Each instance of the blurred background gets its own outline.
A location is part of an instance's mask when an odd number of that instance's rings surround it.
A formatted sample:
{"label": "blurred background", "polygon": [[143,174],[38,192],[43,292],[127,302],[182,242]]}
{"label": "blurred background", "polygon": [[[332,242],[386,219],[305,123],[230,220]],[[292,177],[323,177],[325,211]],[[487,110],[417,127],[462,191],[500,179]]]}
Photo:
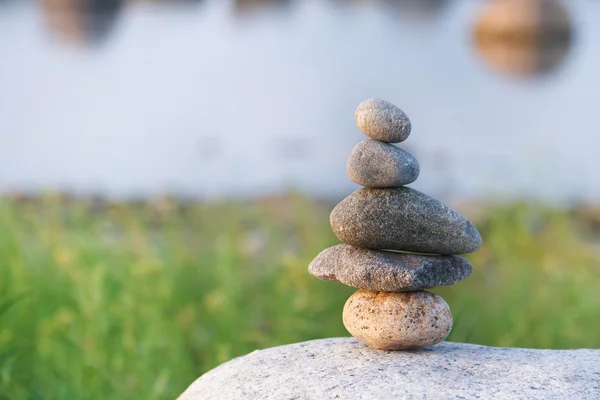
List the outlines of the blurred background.
{"label": "blurred background", "polygon": [[335,203],[359,187],[346,177],[345,164],[352,147],[364,137],[354,124],[354,110],[363,99],[377,97],[396,104],[410,116],[414,130],[402,147],[418,156],[422,174],[412,186],[457,208],[480,228],[485,245],[473,255],[474,275],[454,287],[436,289],[450,304],[456,321],[449,340],[499,346],[547,348],[600,347],[600,172],[598,105],[600,101],[600,1],[583,0],[0,0],[0,351],[0,399],[173,399],[202,373],[231,358],[259,348],[324,337],[348,335],[341,322],[342,306],[354,289],[310,277],[306,266],[320,251],[338,242],[329,228],[328,215]]}

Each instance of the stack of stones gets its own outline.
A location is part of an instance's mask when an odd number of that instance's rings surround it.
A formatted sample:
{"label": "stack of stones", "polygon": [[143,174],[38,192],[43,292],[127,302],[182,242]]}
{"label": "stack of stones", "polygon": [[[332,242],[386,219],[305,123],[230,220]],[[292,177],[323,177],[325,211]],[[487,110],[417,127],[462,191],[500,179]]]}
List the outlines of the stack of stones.
{"label": "stack of stones", "polygon": [[331,213],[330,222],[335,235],[344,243],[324,250],[310,263],[309,272],[319,279],[336,281],[359,289],[346,302],[343,312],[343,322],[347,330],[356,338],[375,348],[390,350],[410,349],[435,344],[444,340],[450,332],[453,321],[449,306],[441,297],[425,290],[441,286],[452,285],[468,277],[473,270],[469,261],[456,255],[476,251],[482,244],[480,233],[465,217],[437,200],[406,186],[417,179],[420,169],[418,162],[414,156],[392,144],[407,140],[411,130],[411,123],[404,112],[388,102],[372,99],[359,104],[355,116],[357,125],[369,138],[359,143],[352,151],[347,166],[348,175],[355,182],[365,187],[351,194],[339,203]]}

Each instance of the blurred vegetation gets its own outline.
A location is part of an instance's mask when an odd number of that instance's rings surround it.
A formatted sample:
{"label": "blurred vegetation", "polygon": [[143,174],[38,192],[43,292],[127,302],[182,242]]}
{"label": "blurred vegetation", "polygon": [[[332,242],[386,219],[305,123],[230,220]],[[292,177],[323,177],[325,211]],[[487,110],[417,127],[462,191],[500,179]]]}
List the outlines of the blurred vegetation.
{"label": "blurred vegetation", "polygon": [[[354,289],[310,277],[307,265],[324,248],[338,243],[327,224],[331,205],[293,195],[284,198],[247,203],[185,204],[166,199],[148,203],[108,204],[49,196],[32,202],[6,198],[0,201],[0,256],[3,264],[0,273],[0,399],[173,399],[202,373],[231,358],[261,348],[317,338],[348,335],[341,322],[342,305]],[[585,211],[564,211],[528,204],[493,206],[475,221],[485,241],[481,250],[469,256],[476,269],[471,277],[455,286],[436,290],[450,303],[456,323],[449,340],[503,346],[550,348],[600,347],[600,273],[597,212]]]}

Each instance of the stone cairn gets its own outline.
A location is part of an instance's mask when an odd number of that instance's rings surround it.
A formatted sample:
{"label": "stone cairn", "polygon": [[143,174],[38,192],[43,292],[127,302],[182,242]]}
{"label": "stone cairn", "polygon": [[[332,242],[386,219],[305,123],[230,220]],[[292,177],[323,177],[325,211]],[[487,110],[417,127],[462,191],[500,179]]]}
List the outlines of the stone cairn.
{"label": "stone cairn", "polygon": [[334,234],[344,243],[324,250],[310,263],[309,272],[319,279],[336,281],[359,289],[346,302],[343,312],[343,323],[352,336],[374,348],[389,350],[411,349],[435,344],[444,340],[450,332],[453,322],[449,306],[441,297],[425,290],[441,286],[452,285],[468,277],[473,270],[469,261],[456,255],[475,251],[483,244],[479,232],[465,217],[437,200],[406,186],[417,179],[420,169],[417,158],[394,145],[407,139],[411,131],[411,123],[404,112],[390,103],[375,98],[359,104],[355,114],[356,122],[361,131],[370,137],[361,142],[352,150],[347,165],[348,176],[356,183],[364,186],[341,201],[332,211],[330,221]]}

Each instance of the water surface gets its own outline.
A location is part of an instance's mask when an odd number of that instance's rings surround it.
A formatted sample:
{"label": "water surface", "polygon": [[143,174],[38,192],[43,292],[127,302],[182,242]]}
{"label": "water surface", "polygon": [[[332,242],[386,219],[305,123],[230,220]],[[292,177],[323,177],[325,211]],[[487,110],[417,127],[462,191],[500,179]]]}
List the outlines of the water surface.
{"label": "water surface", "polygon": [[353,111],[364,98],[379,97],[393,102],[405,110],[413,122],[413,134],[402,146],[415,154],[421,162],[421,176],[413,187],[444,198],[466,198],[528,196],[559,200],[600,198],[599,122],[600,86],[600,2],[577,0],[567,2],[576,37],[562,64],[541,76],[515,77],[490,66],[473,45],[471,29],[482,2],[470,1],[389,2],[381,1],[329,1],[239,2],[210,0],[169,3],[122,2],[94,24],[52,25],[47,11],[36,2],[0,2],[0,191],[56,188],[82,193],[99,192],[115,196],[146,196],[165,192],[202,197],[260,195],[294,188],[318,196],[339,197],[358,187],[345,176],[345,165],[350,150],[363,136],[354,125]]}

